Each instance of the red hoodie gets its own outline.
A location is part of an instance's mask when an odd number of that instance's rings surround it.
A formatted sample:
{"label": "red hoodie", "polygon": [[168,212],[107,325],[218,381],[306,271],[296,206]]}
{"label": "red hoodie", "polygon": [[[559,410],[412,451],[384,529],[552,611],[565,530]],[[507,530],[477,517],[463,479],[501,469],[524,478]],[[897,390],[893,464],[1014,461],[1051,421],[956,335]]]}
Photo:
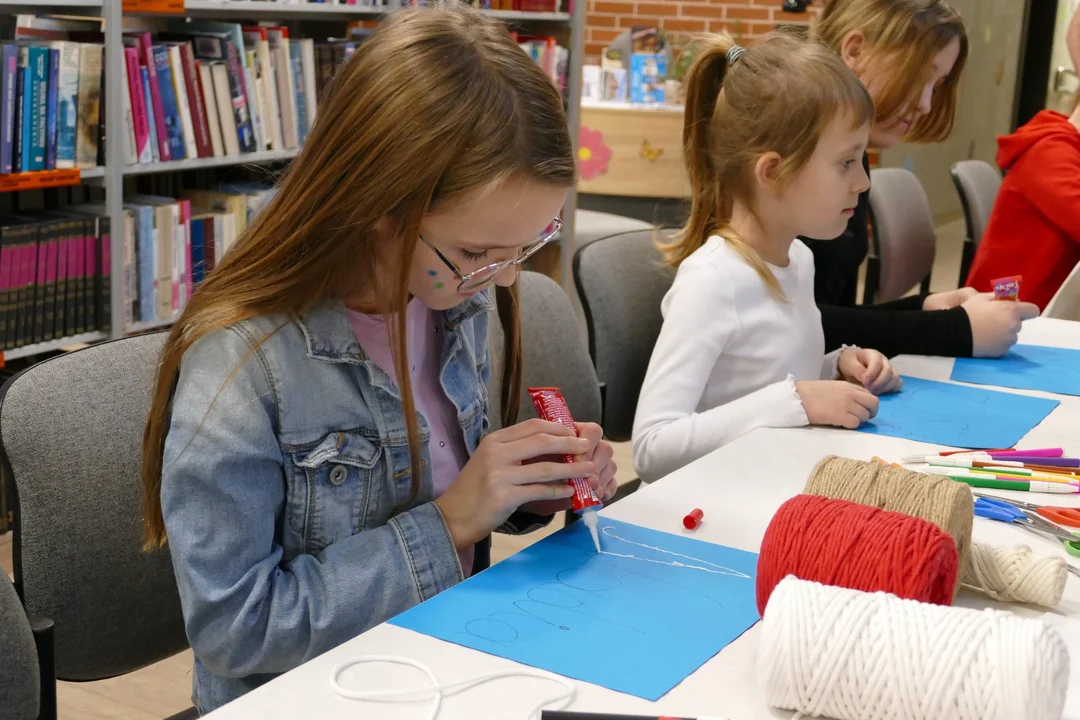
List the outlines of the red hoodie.
{"label": "red hoodie", "polygon": [[1063,114],[1043,110],[1014,134],[999,137],[998,164],[1006,173],[966,283],[980,291],[990,291],[993,279],[1022,274],[1020,299],[1045,307],[1073,268],[1080,262],[1080,130]]}

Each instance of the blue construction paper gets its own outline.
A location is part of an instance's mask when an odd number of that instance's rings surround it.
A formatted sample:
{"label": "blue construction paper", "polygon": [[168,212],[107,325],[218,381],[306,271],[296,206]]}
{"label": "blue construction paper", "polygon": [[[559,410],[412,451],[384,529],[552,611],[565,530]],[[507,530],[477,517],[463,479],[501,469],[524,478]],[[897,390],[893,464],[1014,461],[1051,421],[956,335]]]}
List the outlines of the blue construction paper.
{"label": "blue construction paper", "polygon": [[881,396],[877,417],[859,427],[859,431],[961,448],[978,449],[1012,447],[1045,418],[1060,402],[1053,400],[904,376],[904,388],[898,393]]}
{"label": "blue construction paper", "polygon": [[955,361],[951,377],[953,381],[1010,388],[1042,391],[1080,397],[1080,350],[1030,345],[1015,345],[1004,357],[997,359],[978,359],[962,358]]}
{"label": "blue construction paper", "polygon": [[597,554],[587,529],[580,521],[392,619],[389,623],[568,677],[656,701],[759,620],[755,598],[756,554],[619,522],[600,517],[602,555]]}

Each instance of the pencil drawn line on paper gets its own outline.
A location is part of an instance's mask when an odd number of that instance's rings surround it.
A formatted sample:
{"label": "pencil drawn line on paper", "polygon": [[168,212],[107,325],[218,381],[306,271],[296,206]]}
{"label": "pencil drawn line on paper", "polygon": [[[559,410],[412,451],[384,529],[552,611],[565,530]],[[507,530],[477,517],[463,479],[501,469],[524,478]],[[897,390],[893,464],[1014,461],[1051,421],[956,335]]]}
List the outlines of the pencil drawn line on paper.
{"label": "pencil drawn line on paper", "polygon": [[[526,593],[527,600],[513,601],[517,611],[500,611],[467,622],[462,634],[504,646],[521,638],[521,629],[512,623],[532,620],[566,631],[569,627],[549,620],[533,611],[544,606],[578,614],[599,622],[617,626],[646,636],[646,630],[583,611],[584,601],[567,590],[575,590],[600,598],[601,594],[624,587],[623,578],[635,576],[679,588],[723,607],[723,603],[709,595],[675,583],[623,568],[606,561],[606,557],[625,559],[743,579],[751,579],[750,575],[701,559],[626,539],[615,534],[613,526],[606,526],[600,530],[605,536],[614,540],[700,564],[694,565],[675,560],[668,562],[602,550],[599,555],[590,549],[582,553],[589,562],[622,571],[619,575],[602,573],[582,567],[562,570],[556,574],[554,583],[547,583]],[[582,571],[590,576],[588,582],[583,582]]]}

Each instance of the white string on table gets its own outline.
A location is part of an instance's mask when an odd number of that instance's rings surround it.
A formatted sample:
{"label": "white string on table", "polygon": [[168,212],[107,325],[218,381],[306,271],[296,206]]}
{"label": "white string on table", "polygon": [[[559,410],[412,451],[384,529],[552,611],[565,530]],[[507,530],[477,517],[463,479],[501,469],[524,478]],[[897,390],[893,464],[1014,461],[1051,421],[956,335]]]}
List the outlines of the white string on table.
{"label": "white string on table", "polygon": [[[566,708],[575,700],[576,686],[566,679],[552,674],[523,670],[500,671],[477,676],[452,683],[440,684],[432,669],[425,664],[407,657],[384,655],[354,657],[339,663],[334,669],[331,676],[331,688],[340,696],[355,700],[394,703],[417,703],[431,698],[432,703],[427,719],[434,720],[438,717],[443,697],[452,695],[482,684],[505,678],[532,678],[557,683],[565,688],[560,694],[543,701],[532,708],[526,718],[530,720],[544,708],[551,707],[558,710]],[[423,672],[430,681],[430,685],[412,688],[389,690],[355,690],[344,687],[340,684],[340,676],[347,670],[359,664],[382,663],[410,666]]]}
{"label": "white string on table", "polygon": [[767,702],[772,706],[836,720],[1061,720],[1068,683],[1070,657],[1058,632],[1041,620],[1027,619],[1002,611],[969,609],[920,603],[884,593],[866,593],[804,581],[789,575],[775,587],[764,614],[758,653],[758,677]]}

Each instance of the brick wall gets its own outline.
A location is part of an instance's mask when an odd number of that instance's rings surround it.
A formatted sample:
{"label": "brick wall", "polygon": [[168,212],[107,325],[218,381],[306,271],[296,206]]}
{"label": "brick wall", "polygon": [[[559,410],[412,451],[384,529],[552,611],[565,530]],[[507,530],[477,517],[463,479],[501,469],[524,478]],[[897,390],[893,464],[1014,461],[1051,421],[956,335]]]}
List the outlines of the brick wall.
{"label": "brick wall", "polygon": [[657,27],[680,34],[690,35],[707,32],[727,32],[741,42],[748,42],[774,29],[780,23],[807,24],[824,0],[815,0],[809,12],[797,14],[781,11],[782,0],[588,0],[585,58],[587,63],[598,63],[604,48],[625,29],[634,26]]}

